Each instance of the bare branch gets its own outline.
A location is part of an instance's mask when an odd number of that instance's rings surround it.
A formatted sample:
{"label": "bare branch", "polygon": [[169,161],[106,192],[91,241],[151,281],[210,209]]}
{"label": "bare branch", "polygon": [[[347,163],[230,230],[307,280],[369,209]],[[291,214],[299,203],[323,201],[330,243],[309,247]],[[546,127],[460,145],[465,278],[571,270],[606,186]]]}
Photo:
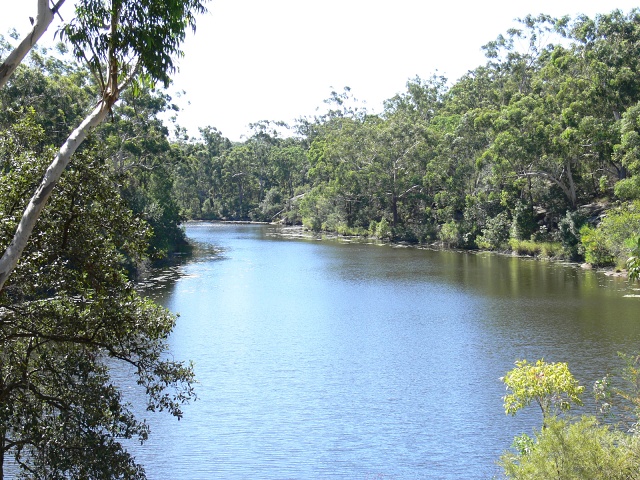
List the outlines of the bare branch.
{"label": "bare branch", "polygon": [[0,88],[4,87],[11,76],[32,48],[38,41],[53,21],[54,15],[59,9],[65,0],[59,0],[54,6],[52,10],[49,6],[49,0],[37,0],[38,6],[36,21],[30,34],[28,34],[0,65]]}

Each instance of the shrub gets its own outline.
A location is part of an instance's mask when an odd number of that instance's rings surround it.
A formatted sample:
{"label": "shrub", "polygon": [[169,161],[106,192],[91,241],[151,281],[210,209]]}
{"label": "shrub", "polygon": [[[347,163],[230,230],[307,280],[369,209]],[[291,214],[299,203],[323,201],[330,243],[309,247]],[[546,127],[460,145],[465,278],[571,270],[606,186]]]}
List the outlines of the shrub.
{"label": "shrub", "polygon": [[542,479],[546,478],[606,480],[638,478],[638,437],[611,430],[606,426],[598,425],[594,417],[584,417],[576,421],[572,422],[555,418],[549,419],[546,427],[535,433],[535,440],[527,443],[527,449],[519,454],[507,453],[502,456],[500,462],[508,479]]}
{"label": "shrub", "polygon": [[607,246],[607,239],[602,228],[593,228],[588,225],[584,225],[580,230],[581,240],[585,261],[595,266],[606,266],[614,264],[614,258]]}
{"label": "shrub", "polygon": [[581,256],[580,245],[580,229],[586,221],[585,216],[578,212],[567,211],[564,217],[559,221],[558,228],[558,238],[560,241],[565,255],[572,260],[576,260]]}
{"label": "shrub", "polygon": [[635,176],[630,178],[624,179],[617,182],[614,187],[614,192],[617,197],[623,200],[632,200],[640,198],[640,177]]}
{"label": "shrub", "polygon": [[259,205],[259,209],[261,220],[270,221],[277,215],[283,211],[284,207],[280,190],[274,187],[267,191],[262,201]]}
{"label": "shrub", "polygon": [[520,240],[528,239],[537,230],[537,226],[532,209],[527,204],[517,204],[513,214],[513,219],[511,227],[511,237]]}
{"label": "shrub", "polygon": [[439,240],[448,247],[455,247],[460,245],[461,238],[457,223],[453,220],[452,220],[442,225],[438,234]]}
{"label": "shrub", "polygon": [[390,226],[387,220],[383,218],[378,223],[374,222],[371,222],[370,228],[371,234],[381,240],[391,240],[392,236],[392,231]]}
{"label": "shrub", "polygon": [[633,243],[629,243],[629,239],[635,239],[640,231],[640,201],[636,201],[632,203],[609,211],[607,215],[602,221],[598,228],[602,230],[606,245],[609,250],[618,264],[623,265],[632,252],[633,247]]}
{"label": "shrub", "polygon": [[508,242],[511,223],[507,212],[501,212],[492,218],[488,218],[486,222],[486,227],[482,229],[482,235],[476,236],[476,243],[479,248],[494,249],[498,249],[504,246]]}

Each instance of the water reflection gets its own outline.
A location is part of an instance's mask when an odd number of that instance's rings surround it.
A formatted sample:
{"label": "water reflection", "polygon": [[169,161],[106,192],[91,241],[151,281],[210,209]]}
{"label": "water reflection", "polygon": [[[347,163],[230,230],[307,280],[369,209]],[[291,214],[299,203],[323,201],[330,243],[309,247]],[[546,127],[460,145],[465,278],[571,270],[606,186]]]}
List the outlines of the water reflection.
{"label": "water reflection", "polygon": [[586,385],[617,365],[616,352],[633,349],[640,338],[636,299],[622,298],[627,289],[623,281],[561,265],[490,255],[464,254],[346,242],[281,237],[275,227],[243,225],[198,225],[187,228],[191,239],[214,250],[194,258],[181,268],[179,280],[153,292],[168,308],[181,314],[170,344],[175,358],[195,360],[200,400],[185,409],[186,417],[179,423],[165,417],[150,417],[153,433],[149,445],[135,451],[153,478],[207,479],[212,478],[489,478],[497,471],[494,462],[515,434],[539,424],[536,411],[513,418],[505,417],[500,400],[505,391],[498,379],[520,358],[568,361],[579,379]]}

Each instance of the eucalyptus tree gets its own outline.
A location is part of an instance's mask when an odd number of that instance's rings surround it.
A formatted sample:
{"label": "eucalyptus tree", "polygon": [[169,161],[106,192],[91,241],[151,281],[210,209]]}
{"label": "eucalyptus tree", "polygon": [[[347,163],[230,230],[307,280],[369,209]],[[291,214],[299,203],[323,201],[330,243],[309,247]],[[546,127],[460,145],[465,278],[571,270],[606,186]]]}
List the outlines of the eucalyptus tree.
{"label": "eucalyptus tree", "polygon": [[[129,209],[118,193],[103,151],[89,141],[58,185],[58,192],[46,206],[20,262],[0,295],[0,478],[4,477],[5,459],[11,458],[24,475],[31,478],[143,478],[144,472],[119,442],[126,438],[147,439],[147,424],[133,415],[120,390],[110,377],[110,367],[129,369],[146,395],[147,409],[166,410],[178,417],[182,415],[181,404],[193,397],[193,371],[189,366],[166,358],[166,340],[175,322],[175,317],[137,294],[124,269],[144,257],[150,231],[146,224]],[[32,110],[17,116],[12,126],[0,130],[1,187],[0,204],[0,238],[7,239],[21,218],[24,195],[38,183],[53,147],[42,147],[45,141],[44,129],[35,122],[36,114]]]}
{"label": "eucalyptus tree", "polygon": [[352,227],[366,227],[371,217],[372,195],[368,188],[368,173],[375,157],[372,145],[371,129],[382,121],[378,116],[369,115],[362,118],[338,116],[330,119],[321,127],[320,132],[313,141],[309,150],[309,177],[313,187],[320,193],[320,197],[312,195],[305,199],[305,204],[317,197],[327,208],[323,221],[327,222],[327,229],[334,230],[339,226]]}
{"label": "eucalyptus tree", "polygon": [[245,143],[237,145],[224,152],[220,158],[222,164],[220,180],[221,187],[223,187],[222,196],[225,200],[223,210],[230,218],[242,220],[248,219],[249,212],[259,204],[259,190],[257,170],[255,163],[255,151],[250,144]]}
{"label": "eucalyptus tree", "polygon": [[592,169],[600,174],[600,179],[612,182],[625,179],[628,173],[625,157],[616,154],[614,150],[621,139],[628,131],[629,122],[622,122],[626,112],[633,109],[640,99],[640,86],[635,72],[640,68],[640,9],[633,9],[626,15],[618,9],[608,14],[596,15],[593,19],[583,16],[577,18],[569,31],[576,57],[580,59],[582,64],[581,76],[588,82],[582,97],[587,103],[584,113],[584,132],[581,142],[585,149],[585,156],[593,165]]}
{"label": "eucalyptus tree", "polygon": [[[89,130],[106,118],[126,86],[152,81],[167,82],[186,29],[195,25],[195,14],[204,10],[203,1],[78,1],[74,20],[62,28],[62,36],[71,41],[74,53],[85,61],[98,91],[92,106],[83,113],[65,105],[64,94],[49,102],[60,106],[61,116],[47,122],[46,109],[36,111],[36,96],[20,104],[12,81],[26,85],[33,70],[17,72],[2,91],[2,124],[0,130],[0,246],[4,252],[0,266],[0,474],[3,478],[5,459],[11,457],[23,476],[31,478],[143,478],[144,473],[119,441],[125,438],[147,439],[148,427],[144,421],[135,417],[110,376],[110,367],[126,365],[144,393],[148,410],[164,410],[181,417],[181,404],[193,397],[193,371],[189,366],[166,358],[166,341],[176,317],[137,294],[126,270],[143,259],[151,232],[145,222],[129,208],[116,187],[112,158],[132,147],[150,150],[156,146],[139,142],[106,148],[99,142],[115,140],[109,133],[88,136]],[[50,76],[32,75],[42,96],[54,91],[57,84],[63,92],[77,92],[80,105],[91,105],[86,99],[94,91],[92,84],[81,80],[81,73],[71,70]],[[128,133],[118,122],[128,114],[127,126],[137,119],[125,111],[114,115],[117,130]],[[68,128],[67,121],[79,121],[59,146],[59,127]],[[42,64],[37,57],[30,69]]]}
{"label": "eucalyptus tree", "polygon": [[0,261],[0,288],[1,290],[18,261],[40,214],[73,154],[85,139],[92,128],[103,122],[125,88],[133,83],[156,82],[169,83],[170,75],[175,68],[173,57],[182,53],[180,47],[188,27],[195,29],[196,14],[205,12],[205,0],[134,1],[130,0],[106,1],[80,0],[76,5],[75,18],[61,29],[62,36],[71,43],[73,54],[89,68],[100,88],[100,94],[96,106],[70,134],[53,158],[40,183],[31,197],[11,242],[4,251]]}
{"label": "eucalyptus tree", "polygon": [[640,198],[640,101],[626,111],[625,111],[619,124],[620,138],[620,143],[614,146],[614,154],[617,161],[621,164],[624,169],[624,178],[620,179],[615,185],[615,192],[618,197],[627,200]]}
{"label": "eucalyptus tree", "polygon": [[4,87],[10,78],[25,58],[29,52],[35,45],[46,31],[53,21],[56,14],[66,0],[59,0],[50,7],[50,0],[37,0],[37,13],[31,32],[25,36],[18,46],[14,48],[11,52],[0,64],[0,88]]}

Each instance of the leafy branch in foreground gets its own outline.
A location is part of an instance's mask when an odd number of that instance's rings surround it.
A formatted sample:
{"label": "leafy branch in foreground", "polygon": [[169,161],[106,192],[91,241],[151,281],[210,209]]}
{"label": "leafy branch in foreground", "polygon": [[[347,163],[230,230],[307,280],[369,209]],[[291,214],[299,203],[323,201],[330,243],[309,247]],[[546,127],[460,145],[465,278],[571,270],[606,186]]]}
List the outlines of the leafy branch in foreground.
{"label": "leafy branch in foreground", "polygon": [[[46,207],[10,283],[0,293],[0,479],[4,459],[11,457],[29,478],[144,478],[144,472],[120,443],[122,439],[137,438],[142,441],[147,438],[148,428],[145,422],[134,417],[110,374],[112,368],[130,370],[146,395],[148,410],[167,411],[180,419],[183,404],[195,398],[193,387],[194,375],[190,365],[166,358],[168,337],[175,323],[175,316],[139,295],[125,274],[125,266],[144,257],[150,232],[146,224],[136,217],[121,198],[111,177],[107,162],[97,151],[99,147],[89,142],[58,185],[58,193]],[[24,199],[21,194],[32,187],[45,167],[46,155],[39,155],[36,146],[43,141],[43,129],[33,122],[35,113],[27,112],[10,128],[0,132],[0,159],[5,159],[0,170],[0,242],[8,241],[7,231],[11,231],[19,219]]]}
{"label": "leafy branch in foreground", "polygon": [[76,18],[61,29],[62,36],[71,42],[75,56],[86,63],[101,87],[100,98],[96,106],[72,132],[54,157],[26,207],[11,241],[0,258],[0,291],[17,264],[39,217],[61,175],[71,161],[71,157],[87,137],[90,130],[104,121],[119,97],[121,91],[135,81],[155,82],[160,80],[166,85],[174,68],[173,57],[182,54],[180,48],[188,27],[195,29],[195,16],[206,11],[204,4],[206,0],[170,0],[161,2],[153,0],[140,1],[122,0],[112,2],[87,0],[80,0],[76,6]]}
{"label": "leafy branch in foreground", "polygon": [[543,423],[560,411],[566,411],[570,409],[572,404],[581,405],[580,396],[584,390],[570,372],[566,363],[549,363],[539,360],[534,364],[530,364],[527,360],[516,361],[516,367],[507,373],[502,379],[511,393],[504,397],[504,406],[507,414],[515,415],[518,411],[535,401],[541,410],[543,417]]}
{"label": "leafy branch in foreground", "polygon": [[[550,364],[538,361],[535,366],[522,361],[516,363],[517,367],[506,375],[504,380],[514,392],[505,397],[505,411],[512,414],[535,400],[543,410],[543,426],[531,436],[524,433],[514,438],[513,446],[516,451],[504,452],[499,462],[507,478],[520,480],[545,478],[580,479],[640,479],[640,437],[634,432],[614,423],[600,424],[595,416],[585,416],[578,418],[560,418],[557,413],[568,410],[571,403],[581,404],[579,397],[583,392],[564,363]],[[638,388],[637,357],[622,356],[626,363],[623,375],[631,386],[630,390],[611,389],[608,378],[595,384],[594,389],[597,403],[612,415],[612,403],[618,398],[631,408],[637,422]]]}

